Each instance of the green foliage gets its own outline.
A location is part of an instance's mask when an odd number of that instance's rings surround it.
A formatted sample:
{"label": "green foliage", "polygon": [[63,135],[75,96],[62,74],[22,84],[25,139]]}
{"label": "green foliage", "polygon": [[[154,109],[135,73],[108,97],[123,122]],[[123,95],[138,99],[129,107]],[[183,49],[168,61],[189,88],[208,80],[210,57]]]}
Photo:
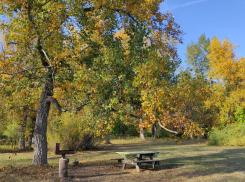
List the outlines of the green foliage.
{"label": "green foliage", "polygon": [[237,122],[242,123],[244,123],[245,121],[245,109],[241,107],[238,107],[237,109],[236,116]]}
{"label": "green foliage", "polygon": [[19,135],[19,126],[16,124],[11,124],[7,125],[6,129],[3,133],[3,135],[8,136],[6,137],[11,138],[12,143],[15,144],[17,143]]}
{"label": "green foliage", "polygon": [[188,44],[187,49],[186,57],[187,59],[187,63],[191,65],[191,67],[195,73],[196,75],[196,76],[201,74],[203,76],[206,74],[209,69],[209,60],[207,57],[207,56],[209,52],[208,48],[210,44],[210,40],[206,38],[205,34],[202,34],[199,38],[197,43],[190,42],[192,43],[190,44]]}
{"label": "green foliage", "polygon": [[159,138],[164,138],[169,137],[169,132],[165,131],[167,130],[161,129],[159,128],[157,132],[159,133],[157,133]]}
{"label": "green foliage", "polygon": [[228,125],[226,127],[221,130],[216,128],[211,131],[210,134],[208,141],[208,145],[228,146],[245,146],[245,123],[236,123]]}
{"label": "green foliage", "polygon": [[119,121],[117,122],[116,122],[111,133],[112,135],[117,136],[121,134],[127,134],[131,136],[137,136],[139,135],[137,131],[135,126],[133,125],[127,125],[123,123],[125,122]]}

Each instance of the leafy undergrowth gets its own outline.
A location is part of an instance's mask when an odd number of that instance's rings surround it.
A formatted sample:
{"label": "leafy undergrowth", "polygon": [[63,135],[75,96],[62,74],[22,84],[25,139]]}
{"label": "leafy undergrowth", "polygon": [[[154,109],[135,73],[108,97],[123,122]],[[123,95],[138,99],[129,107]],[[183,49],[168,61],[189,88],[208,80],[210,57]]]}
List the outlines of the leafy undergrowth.
{"label": "leafy undergrowth", "polygon": [[228,146],[245,146],[245,124],[243,123],[235,123],[233,124],[227,125],[223,130],[215,129],[213,129],[210,133],[210,135],[208,143],[209,145]]}
{"label": "leafy undergrowth", "polygon": [[[92,151],[78,152],[74,155],[70,155],[66,156],[70,159],[68,177],[68,179],[58,179],[58,163],[60,156],[56,156],[51,152],[48,153],[49,166],[39,166],[33,167],[30,165],[32,160],[32,152],[16,153],[1,153],[0,164],[0,181],[73,181],[140,181],[226,181],[243,181],[245,178],[244,170],[245,171],[245,147],[227,147],[207,146],[205,141],[183,141],[179,144],[173,141],[160,140],[154,141],[146,141],[144,142],[133,139],[124,141],[112,140],[110,145],[103,144],[99,145],[99,149]],[[136,151],[141,150],[153,150],[162,152],[158,156],[158,158],[165,159],[156,171],[153,171],[150,165],[142,166],[141,172],[136,172],[134,166],[129,166],[123,171],[122,166],[115,161],[109,159],[121,157],[114,152],[121,151]],[[72,163],[76,158],[79,162],[79,166],[73,166]]]}

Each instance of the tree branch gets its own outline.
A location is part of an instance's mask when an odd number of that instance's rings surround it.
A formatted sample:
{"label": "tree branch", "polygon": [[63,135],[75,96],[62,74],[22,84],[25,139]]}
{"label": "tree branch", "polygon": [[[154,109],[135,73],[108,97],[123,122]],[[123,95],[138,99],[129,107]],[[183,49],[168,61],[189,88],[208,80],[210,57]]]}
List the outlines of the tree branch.
{"label": "tree branch", "polygon": [[47,101],[52,102],[55,108],[60,112],[62,112],[62,109],[56,98],[51,97],[53,96],[48,96],[46,100]]}
{"label": "tree branch", "polygon": [[[124,112],[123,114],[128,115],[131,117],[139,119],[141,118],[137,116],[136,115]],[[113,108],[110,110],[113,112],[117,112],[119,111]]]}
{"label": "tree branch", "polygon": [[[137,22],[135,18],[129,13],[131,12],[126,12],[125,10],[121,9],[122,10],[118,9],[110,9],[119,13],[121,12],[126,15],[130,17],[134,22]],[[88,7],[90,8],[85,8],[83,9],[85,13],[88,12],[95,10],[95,8],[93,7]],[[101,6],[97,9],[99,9],[103,8],[103,6]]]}
{"label": "tree branch", "polygon": [[51,66],[44,66],[44,67],[30,68],[23,69],[23,70],[18,72],[12,73],[0,72],[0,74],[3,74],[13,76],[24,72],[29,71],[40,69],[47,68],[51,68]]}
{"label": "tree branch", "polygon": [[159,119],[158,122],[159,126],[169,132],[176,134],[178,134],[178,132],[168,129],[163,125],[161,123]]}

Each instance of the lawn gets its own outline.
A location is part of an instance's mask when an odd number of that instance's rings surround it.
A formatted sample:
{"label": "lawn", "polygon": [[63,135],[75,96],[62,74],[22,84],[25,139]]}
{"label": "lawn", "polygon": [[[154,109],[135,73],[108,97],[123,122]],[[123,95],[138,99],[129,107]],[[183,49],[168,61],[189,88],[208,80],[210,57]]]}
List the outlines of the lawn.
{"label": "lawn", "polygon": [[[143,142],[137,139],[125,140],[111,140],[111,145],[99,144],[97,149],[92,151],[78,152],[74,155],[67,155],[70,160],[69,167],[68,178],[60,181],[63,181],[142,181],[216,181],[245,181],[245,147],[231,147],[207,146],[203,140],[185,140],[178,144],[174,141],[160,140]],[[11,152],[11,148],[0,146],[0,181],[59,181],[58,174],[58,161],[61,156],[55,156],[52,151],[48,152],[48,156],[49,166],[41,167],[31,167],[33,153],[31,151],[21,152]],[[138,173],[133,166],[128,166],[124,171],[116,161],[112,161],[109,159],[121,157],[115,151],[136,151],[138,150],[154,150],[162,152],[157,157],[167,160],[163,162],[158,170],[153,171],[150,166],[146,166]],[[80,161],[78,166],[72,166],[72,162],[76,159]]]}

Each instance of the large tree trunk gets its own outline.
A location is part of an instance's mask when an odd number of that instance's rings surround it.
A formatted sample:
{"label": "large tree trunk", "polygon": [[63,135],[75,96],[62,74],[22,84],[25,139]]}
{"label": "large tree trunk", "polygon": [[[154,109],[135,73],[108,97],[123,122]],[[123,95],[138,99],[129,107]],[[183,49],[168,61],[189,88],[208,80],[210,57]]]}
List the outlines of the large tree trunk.
{"label": "large tree trunk", "polygon": [[[144,139],[145,141],[144,130],[140,125],[140,137],[143,141]],[[140,124],[143,122],[141,117],[140,120]]]}
{"label": "large tree trunk", "polygon": [[152,137],[155,139],[157,139],[157,132],[156,121],[152,126]]}
{"label": "large tree trunk", "polygon": [[32,165],[47,165],[47,138],[46,134],[47,130],[47,121],[49,113],[50,105],[49,95],[50,96],[52,96],[53,87],[52,83],[48,82],[47,81],[44,85],[37,113],[35,128],[34,135],[34,153]]}

